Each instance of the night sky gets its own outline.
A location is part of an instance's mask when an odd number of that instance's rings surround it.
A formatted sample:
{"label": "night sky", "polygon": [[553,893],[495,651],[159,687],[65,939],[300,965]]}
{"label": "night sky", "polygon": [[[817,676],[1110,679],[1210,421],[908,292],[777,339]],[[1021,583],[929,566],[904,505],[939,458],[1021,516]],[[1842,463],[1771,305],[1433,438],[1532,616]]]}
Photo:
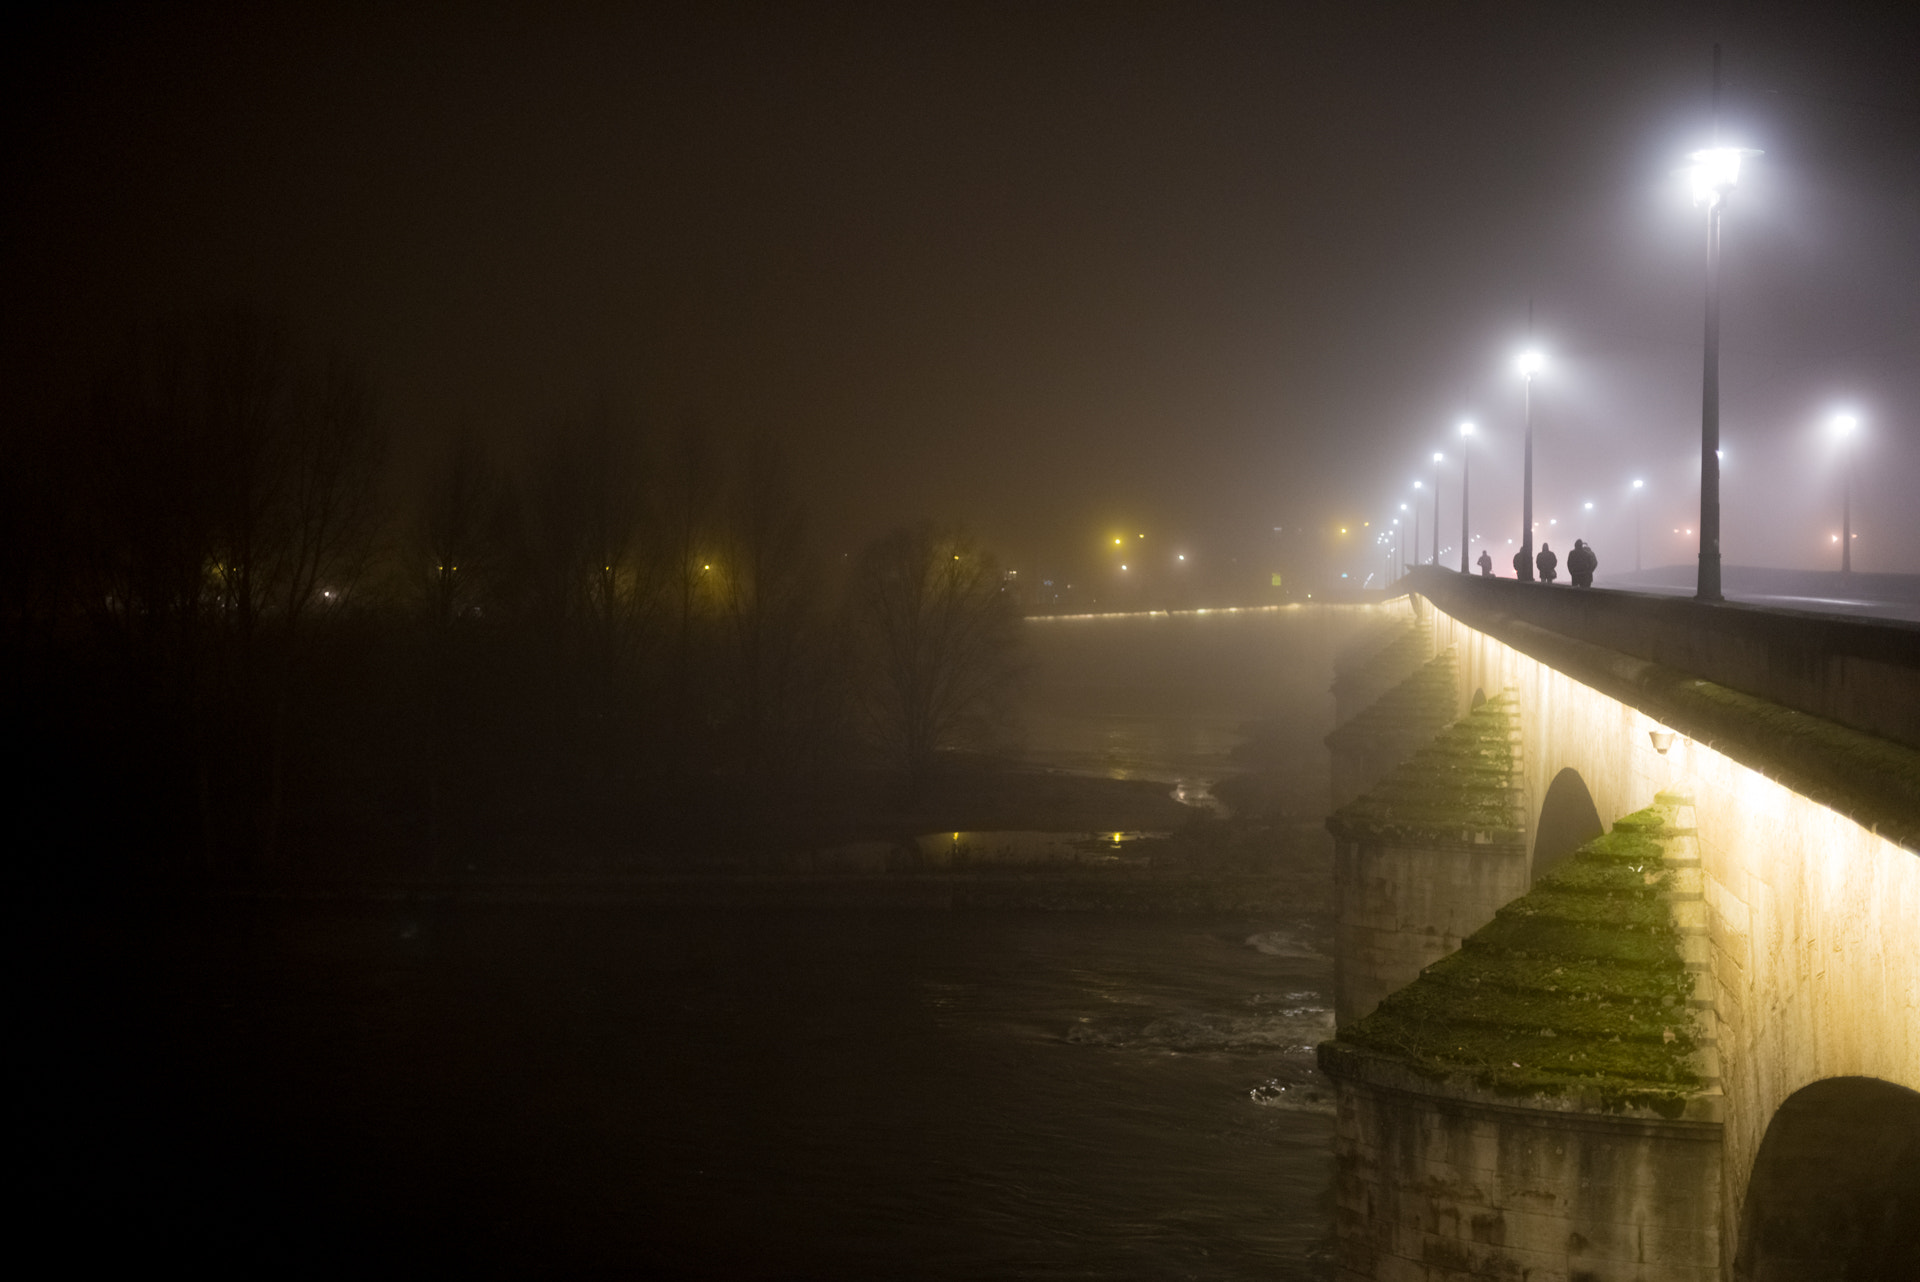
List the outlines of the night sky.
{"label": "night sky", "polygon": [[1920,571],[1920,44],[1910,6],[1582,5],[1513,5],[409,6],[108,6],[10,21],[4,402],[17,412],[57,406],[127,322],[244,304],[272,310],[369,371],[407,451],[464,422],[514,448],[568,413],[607,403],[662,431],[691,420],[776,432],[792,453],[828,550],[922,514],[968,522],[1012,564],[1040,572],[1091,573],[1118,531],[1202,558],[1260,560],[1272,529],[1379,520],[1446,449],[1444,524],[1458,534],[1454,424],[1477,420],[1475,527],[1517,533],[1520,390],[1511,363],[1528,330],[1553,361],[1538,385],[1537,513],[1581,523],[1609,570],[1630,564],[1627,481],[1647,480],[1647,563],[1690,562],[1697,468],[1704,222],[1675,171],[1708,139],[1710,46],[1725,46],[1724,139],[1760,149],[1727,213],[1724,440],[1727,563],[1837,566],[1839,471],[1823,422],[1840,407],[1860,414],[1856,569]]}

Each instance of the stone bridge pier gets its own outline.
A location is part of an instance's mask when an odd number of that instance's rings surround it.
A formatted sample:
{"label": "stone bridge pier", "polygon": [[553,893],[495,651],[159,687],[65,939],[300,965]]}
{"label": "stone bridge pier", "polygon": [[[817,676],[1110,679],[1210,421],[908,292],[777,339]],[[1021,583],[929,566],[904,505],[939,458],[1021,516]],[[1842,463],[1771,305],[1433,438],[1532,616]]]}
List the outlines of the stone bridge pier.
{"label": "stone bridge pier", "polygon": [[1342,1282],[1491,1278],[1554,1282],[1675,1279],[1920,1279],[1920,627],[1467,578],[1423,567],[1409,597],[1382,607],[1398,626],[1338,668],[1332,754],[1337,917],[1336,1036],[1319,1054],[1339,1093],[1337,1214]]}

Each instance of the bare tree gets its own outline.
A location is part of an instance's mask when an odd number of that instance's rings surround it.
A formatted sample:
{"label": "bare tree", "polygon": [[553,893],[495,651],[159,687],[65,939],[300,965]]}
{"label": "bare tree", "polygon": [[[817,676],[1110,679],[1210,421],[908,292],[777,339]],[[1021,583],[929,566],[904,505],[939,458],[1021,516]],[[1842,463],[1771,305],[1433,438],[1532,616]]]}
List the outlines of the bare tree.
{"label": "bare tree", "polygon": [[696,419],[688,421],[672,439],[661,474],[654,530],[663,572],[663,593],[673,636],[666,675],[669,723],[676,750],[670,760],[685,766],[692,761],[709,674],[705,645],[718,595],[713,561],[721,536],[723,487],[721,469],[707,424]]}
{"label": "bare tree", "polygon": [[758,433],[747,440],[741,476],[734,489],[720,563],[713,572],[730,641],[729,694],[749,760],[763,768],[783,761],[799,710],[795,697],[805,645],[810,634],[817,583],[809,559],[806,512],[794,493],[784,455],[768,436]]}
{"label": "bare tree", "polygon": [[367,561],[384,438],[368,392],[338,361],[317,373],[304,363],[282,325],[242,310],[183,324],[158,325],[133,335],[97,378],[88,417],[87,571],[77,595],[123,662],[129,691],[155,703],[154,724],[178,726],[178,743],[153,748],[192,763],[205,859],[215,861],[223,825],[239,818],[237,837],[271,861],[276,854],[285,782],[291,672],[316,606],[342,600]]}
{"label": "bare tree", "polygon": [[523,563],[526,568],[526,637],[548,693],[547,723],[555,745],[587,729],[603,772],[611,767],[621,725],[628,721],[660,598],[656,560],[643,539],[645,458],[638,433],[603,408],[596,415],[563,423],[546,441],[524,501]]}
{"label": "bare tree", "polygon": [[277,862],[286,784],[290,697],[303,626],[316,611],[339,608],[353,592],[369,562],[377,522],[378,482],[386,451],[386,434],[369,389],[336,358],[299,388],[275,451],[279,455],[266,526],[269,538],[263,559],[271,568],[266,579],[277,590],[273,621],[281,631],[271,682],[271,750],[269,782],[261,845],[266,861]]}
{"label": "bare tree", "polygon": [[485,604],[492,576],[498,573],[499,537],[505,493],[485,443],[471,430],[461,429],[445,441],[435,455],[419,501],[402,575],[422,606],[432,634],[438,637]]}
{"label": "bare tree", "polygon": [[898,529],[866,547],[856,570],[852,602],[862,664],[862,705],[866,732],[876,746],[906,771],[914,787],[924,783],[941,749],[986,742],[1008,716],[1008,701],[1020,674],[1018,616],[995,561],[964,534],[928,524]]}

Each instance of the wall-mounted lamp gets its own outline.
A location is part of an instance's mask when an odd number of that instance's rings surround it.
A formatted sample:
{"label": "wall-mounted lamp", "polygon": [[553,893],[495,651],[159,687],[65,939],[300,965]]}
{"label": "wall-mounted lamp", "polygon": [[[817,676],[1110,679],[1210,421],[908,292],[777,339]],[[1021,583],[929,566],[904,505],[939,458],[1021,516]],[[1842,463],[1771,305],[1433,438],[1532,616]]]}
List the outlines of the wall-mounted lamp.
{"label": "wall-mounted lamp", "polygon": [[1675,736],[1673,731],[1655,729],[1649,732],[1651,742],[1657,752],[1663,756],[1667,754]]}

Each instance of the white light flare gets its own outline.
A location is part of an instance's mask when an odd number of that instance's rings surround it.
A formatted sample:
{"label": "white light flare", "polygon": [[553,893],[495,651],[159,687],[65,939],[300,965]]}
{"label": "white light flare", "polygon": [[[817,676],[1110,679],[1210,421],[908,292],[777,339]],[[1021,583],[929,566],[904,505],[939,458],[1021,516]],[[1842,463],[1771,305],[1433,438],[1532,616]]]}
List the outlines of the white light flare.
{"label": "white light flare", "polygon": [[1689,157],[1691,163],[1685,171],[1688,178],[1695,206],[1711,206],[1720,202],[1737,186],[1741,164],[1744,158],[1764,154],[1757,150],[1732,147],[1715,147],[1692,152]]}

